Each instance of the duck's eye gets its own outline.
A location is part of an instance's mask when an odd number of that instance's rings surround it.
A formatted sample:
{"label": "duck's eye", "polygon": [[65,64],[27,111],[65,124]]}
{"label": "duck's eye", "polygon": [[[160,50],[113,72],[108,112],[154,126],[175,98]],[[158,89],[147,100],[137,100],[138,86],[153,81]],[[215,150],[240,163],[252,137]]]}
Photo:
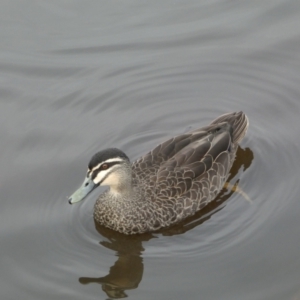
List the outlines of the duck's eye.
{"label": "duck's eye", "polygon": [[101,170],[106,170],[110,167],[109,166],[108,164],[104,164],[101,166]]}

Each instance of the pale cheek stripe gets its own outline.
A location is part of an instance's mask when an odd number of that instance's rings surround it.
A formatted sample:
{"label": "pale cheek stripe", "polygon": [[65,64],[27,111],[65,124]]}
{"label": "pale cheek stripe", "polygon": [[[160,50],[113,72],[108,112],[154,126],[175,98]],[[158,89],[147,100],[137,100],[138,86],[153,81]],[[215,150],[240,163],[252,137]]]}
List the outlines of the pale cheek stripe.
{"label": "pale cheek stripe", "polygon": [[103,170],[99,172],[98,173],[94,179],[93,180],[95,184],[97,184],[101,182],[105,177],[111,173],[113,173],[115,168],[119,165],[117,164],[113,166],[107,170]]}
{"label": "pale cheek stripe", "polygon": [[93,181],[94,181],[95,184],[97,184],[101,182],[109,172],[107,172],[111,170],[104,170],[100,172],[99,172],[96,177],[95,177]]}

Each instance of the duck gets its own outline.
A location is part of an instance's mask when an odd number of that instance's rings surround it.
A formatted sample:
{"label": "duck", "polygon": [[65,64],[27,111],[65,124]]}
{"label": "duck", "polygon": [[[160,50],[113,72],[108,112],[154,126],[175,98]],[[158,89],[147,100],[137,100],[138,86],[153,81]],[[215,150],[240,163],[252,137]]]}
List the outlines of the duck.
{"label": "duck", "polygon": [[171,138],[157,146],[151,151],[132,163],[126,154],[122,150],[115,148],[109,148],[98,152],[90,159],[85,179],[79,189],[68,198],[70,204],[79,202],[98,186],[108,186],[109,188],[100,195],[94,206],[94,220],[99,224],[127,235],[138,234],[156,231],[177,223],[193,215],[215,199],[227,180],[239,144],[244,137],[249,125],[248,117],[242,111],[228,113],[220,116],[206,126]]}

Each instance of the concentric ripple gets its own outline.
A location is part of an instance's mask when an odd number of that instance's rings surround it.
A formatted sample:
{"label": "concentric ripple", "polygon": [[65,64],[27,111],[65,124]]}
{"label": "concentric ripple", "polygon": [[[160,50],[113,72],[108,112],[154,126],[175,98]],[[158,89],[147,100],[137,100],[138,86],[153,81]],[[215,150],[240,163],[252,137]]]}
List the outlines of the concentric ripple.
{"label": "concentric ripple", "polygon": [[[295,1],[253,2],[188,1],[177,6],[166,1],[158,7],[154,3],[94,2],[87,6],[84,2],[36,3],[18,1],[1,4],[2,48],[0,59],[0,100],[1,138],[0,173],[1,196],[0,201],[1,244],[0,273],[1,299],[98,299],[130,297],[138,299],[241,299],[294,299],[299,293],[300,264],[299,213],[299,106],[300,92],[299,21],[300,7]],[[93,224],[93,206],[100,189],[77,205],[70,206],[66,199],[82,182],[89,159],[96,151],[109,147],[121,147],[133,161],[168,138],[207,124],[222,113],[243,110],[250,120],[249,130],[238,151],[227,189],[223,189],[219,197],[196,215],[177,225],[159,232],[127,237]]]}

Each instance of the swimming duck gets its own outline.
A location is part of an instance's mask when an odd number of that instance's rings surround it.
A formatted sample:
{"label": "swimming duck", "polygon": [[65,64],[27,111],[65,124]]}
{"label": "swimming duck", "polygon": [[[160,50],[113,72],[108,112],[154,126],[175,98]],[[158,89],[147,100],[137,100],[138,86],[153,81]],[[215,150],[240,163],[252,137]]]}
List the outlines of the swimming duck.
{"label": "swimming duck", "polygon": [[209,125],[172,138],[159,145],[144,156],[132,163],[124,152],[115,148],[110,148],[96,153],[89,162],[85,180],[81,186],[69,199],[70,204],[80,201],[95,188],[99,186],[109,186],[108,190],[101,194],[95,204],[94,211],[94,218],[96,222],[107,227],[125,234],[134,234],[157,230],[174,224],[192,215],[216,198],[225,183],[234,160],[238,144],[243,139],[249,124],[248,119],[243,112],[234,112],[220,116]]}

